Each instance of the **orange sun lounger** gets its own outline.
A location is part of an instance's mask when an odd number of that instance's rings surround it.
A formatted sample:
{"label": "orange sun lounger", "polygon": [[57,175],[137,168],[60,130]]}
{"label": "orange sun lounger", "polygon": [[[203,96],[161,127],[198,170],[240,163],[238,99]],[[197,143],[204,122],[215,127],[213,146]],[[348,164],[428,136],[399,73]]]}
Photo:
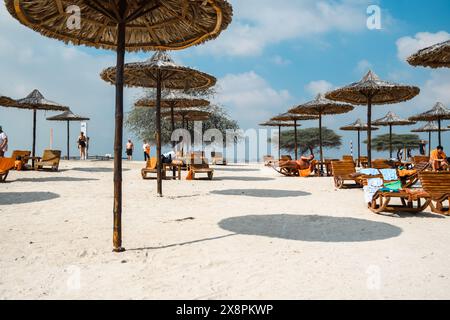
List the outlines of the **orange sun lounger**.
{"label": "orange sun lounger", "polygon": [[5,182],[10,170],[14,169],[15,165],[15,160],[11,158],[0,158],[0,182]]}

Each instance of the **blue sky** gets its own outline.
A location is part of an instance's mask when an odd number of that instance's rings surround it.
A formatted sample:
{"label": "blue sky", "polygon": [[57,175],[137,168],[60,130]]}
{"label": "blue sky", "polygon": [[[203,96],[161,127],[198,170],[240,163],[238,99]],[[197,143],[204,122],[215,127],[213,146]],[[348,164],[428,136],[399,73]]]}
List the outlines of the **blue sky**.
{"label": "blue sky", "polygon": [[[258,123],[295,105],[312,99],[315,94],[359,80],[370,67],[383,79],[420,86],[422,94],[412,101],[396,105],[376,107],[374,118],[382,117],[391,110],[404,117],[429,109],[438,101],[450,106],[450,73],[449,69],[435,70],[411,67],[404,62],[404,57],[418,49],[450,38],[450,2],[446,0],[419,1],[393,0],[368,1],[364,0],[283,0],[279,1],[259,0],[233,0],[235,15],[232,25],[220,38],[205,45],[172,54],[177,61],[215,75],[220,80],[216,102],[225,106],[232,117],[239,121],[242,128],[255,128]],[[38,87],[48,98],[70,106],[74,112],[92,117],[89,126],[93,144],[91,152],[97,154],[113,153],[114,88],[100,80],[98,75],[103,68],[115,64],[114,52],[94,50],[82,47],[67,46],[55,40],[47,39],[19,24],[0,6],[0,65],[0,92],[18,99]],[[10,149],[29,149],[31,141],[31,112],[0,108],[0,123],[11,138]],[[40,151],[48,146],[50,129],[54,129],[54,147],[65,150],[65,125],[46,122],[45,117],[54,113],[40,113],[39,118],[38,147]],[[366,108],[358,107],[350,114],[325,118],[324,124],[336,130],[360,117],[365,119]],[[369,30],[366,25],[368,5],[379,5],[382,10],[382,30]],[[340,150],[327,151],[326,155],[333,157],[348,153],[348,144],[354,137],[353,133],[339,132],[343,137],[344,147]],[[141,95],[140,89],[126,90],[126,111],[131,108],[133,100]],[[126,55],[128,61],[145,60],[151,53]],[[447,149],[450,149],[450,140],[445,133],[444,138]],[[304,127],[316,127],[316,122],[305,122]],[[73,124],[72,136],[76,136],[78,125]],[[407,132],[410,128],[397,128],[397,132]],[[379,133],[387,132],[383,128]]]}

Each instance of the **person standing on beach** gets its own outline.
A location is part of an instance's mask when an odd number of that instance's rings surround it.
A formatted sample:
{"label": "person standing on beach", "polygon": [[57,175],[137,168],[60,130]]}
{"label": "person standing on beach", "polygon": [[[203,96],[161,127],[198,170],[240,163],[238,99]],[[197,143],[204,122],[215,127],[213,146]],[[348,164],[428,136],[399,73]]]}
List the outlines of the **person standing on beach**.
{"label": "person standing on beach", "polygon": [[426,141],[422,140],[421,140],[419,144],[419,149],[420,155],[424,156],[426,153],[425,149],[426,147]]}
{"label": "person standing on beach", "polygon": [[144,160],[146,161],[150,160],[150,155],[151,149],[150,144],[146,141],[145,140],[143,146],[144,156]]}
{"label": "person standing on beach", "polygon": [[131,139],[128,139],[128,141],[126,145],[126,152],[128,160],[128,161],[132,161],[132,157],[134,148],[134,144],[132,143]]}
{"label": "person standing on beach", "polygon": [[86,160],[86,155],[87,139],[83,132],[82,131],[79,137],[78,138],[78,142],[77,140],[79,151],[80,149],[80,160]]}
{"label": "person standing on beach", "polygon": [[4,133],[1,125],[0,127],[0,158],[3,158],[5,154],[5,153],[8,149],[8,138],[5,132]]}

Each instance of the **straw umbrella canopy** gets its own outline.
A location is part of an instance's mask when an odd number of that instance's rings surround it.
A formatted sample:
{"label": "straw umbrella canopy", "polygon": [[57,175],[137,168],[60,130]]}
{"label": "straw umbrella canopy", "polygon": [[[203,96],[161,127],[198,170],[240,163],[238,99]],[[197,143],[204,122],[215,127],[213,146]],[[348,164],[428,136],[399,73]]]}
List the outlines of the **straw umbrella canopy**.
{"label": "straw umbrella canopy", "polygon": [[371,140],[372,113],[372,106],[375,105],[394,104],[412,99],[420,93],[420,89],[418,87],[393,83],[382,80],[370,70],[363,78],[362,80],[344,87],[330,92],[326,94],[326,98],[337,101],[345,102],[357,105],[367,105],[368,140],[367,149],[369,167],[371,165],[371,151],[372,145]]}
{"label": "straw umbrella canopy", "polygon": [[63,113],[52,117],[48,117],[47,120],[50,121],[62,121],[67,123],[67,159],[70,160],[70,122],[75,122],[88,121],[91,119],[89,118],[80,116],[73,113],[73,112],[69,110]]}
{"label": "straw umbrella canopy", "polygon": [[449,131],[450,131],[450,126],[449,129],[443,128],[439,129],[438,125],[434,122],[428,122],[427,124],[417,129],[411,130],[411,132],[420,133],[428,133],[429,137],[429,155],[431,154],[432,140],[432,132]]}
{"label": "straw umbrella canopy", "polygon": [[[123,70],[126,51],[182,49],[214,39],[231,23],[233,13],[231,5],[225,0],[186,1],[178,0],[151,1],[119,0],[106,1],[64,0],[53,1],[41,0],[5,0],[6,7],[10,14],[26,26],[46,36],[77,45],[85,45],[103,49],[111,49],[117,51],[116,104],[116,122],[114,156],[114,226],[113,243],[115,252],[125,251],[121,244],[122,188],[122,161],[121,157],[123,134]],[[75,6],[82,15],[77,22],[68,12]]]}
{"label": "straw umbrella canopy", "polygon": [[305,115],[294,114],[289,112],[287,112],[274,117],[269,120],[274,121],[283,121],[292,122],[294,125],[294,135],[295,147],[294,145],[295,153],[295,160],[298,160],[298,146],[297,127],[299,126],[298,121],[314,120],[319,118],[317,116]]}
{"label": "straw umbrella canopy", "polygon": [[327,99],[323,94],[319,94],[315,99],[311,101],[296,107],[290,110],[289,112],[295,114],[307,115],[311,115],[318,116],[319,124],[319,132],[320,150],[320,154],[321,166],[323,166],[323,154],[322,131],[322,117],[325,115],[334,115],[347,113],[353,110],[355,107],[349,104],[340,103]]}
{"label": "straw umbrella canopy", "polygon": [[14,104],[15,102],[16,101],[11,98],[6,96],[5,96],[0,93],[0,106],[9,106]]}
{"label": "straw umbrella canopy", "polygon": [[444,68],[442,67],[450,68],[450,40],[437,44],[419,51],[407,59],[408,63],[413,66],[421,66],[433,68]]}
{"label": "straw umbrella canopy", "polygon": [[[149,60],[142,62],[129,63],[124,65],[124,84],[129,87],[157,88],[156,99],[156,129],[157,157],[158,161],[157,170],[157,194],[162,197],[162,164],[160,160],[162,152],[161,137],[161,112],[162,88],[173,90],[183,90],[191,89],[198,90],[210,88],[216,84],[216,78],[207,74],[188,67],[181,66],[175,63],[167,52],[163,51],[157,51]],[[117,67],[111,67],[104,70],[101,74],[101,78],[106,81],[115,84],[117,71]]]}
{"label": "straw umbrella canopy", "polygon": [[[363,123],[361,119],[357,119],[355,122],[349,125],[340,128],[340,130],[347,131],[357,131],[358,133],[358,165],[360,165],[361,153],[361,131],[367,131],[369,130],[369,126],[367,124]],[[371,127],[370,130],[375,131],[380,129],[376,127]]]}
{"label": "straw umbrella canopy", "polygon": [[291,122],[275,121],[270,121],[263,123],[259,124],[260,126],[265,127],[278,127],[278,147],[279,145],[278,151],[279,155],[278,155],[280,160],[281,156],[281,128],[284,127],[294,127],[299,126]]}
{"label": "straw umbrella canopy", "polygon": [[[178,91],[170,91],[169,93],[163,96],[161,103],[161,108],[170,108],[171,127],[173,132],[175,129],[175,115],[174,113],[175,109],[184,108],[182,109],[193,108],[206,107],[210,105],[209,101],[205,99],[202,99],[191,96]],[[135,103],[135,107],[148,108],[156,108],[156,103],[155,99],[151,98],[142,98]],[[175,147],[175,142],[173,142],[171,146]]]}
{"label": "straw umbrella canopy", "polygon": [[438,125],[438,129],[439,145],[443,144],[442,143],[441,135],[442,129],[442,121],[445,120],[450,120],[450,109],[449,109],[442,104],[442,103],[439,102],[435,104],[435,106],[430,110],[415,116],[410,117],[409,120],[416,121],[437,121]]}
{"label": "straw umbrella canopy", "polygon": [[11,107],[20,109],[24,109],[33,110],[33,130],[32,153],[32,161],[34,167],[34,162],[36,155],[36,125],[37,111],[65,111],[69,110],[69,108],[60,104],[46,99],[42,94],[42,93],[35,89],[29,95],[24,98],[17,100],[13,103],[8,104],[3,106],[7,107]]}
{"label": "straw umbrella canopy", "polygon": [[393,126],[407,126],[411,125],[416,124],[416,121],[413,121],[405,119],[400,118],[399,116],[394,113],[390,111],[385,117],[379,119],[372,122],[372,125],[379,126],[387,126],[389,127],[390,143],[390,148],[389,146],[390,154],[390,158],[394,157],[393,156],[392,143]]}
{"label": "straw umbrella canopy", "polygon": [[198,110],[199,109],[178,109],[173,112],[164,112],[160,114],[164,118],[171,118],[173,117],[174,122],[182,122],[183,128],[186,128],[185,124],[186,124],[190,121],[206,121],[210,118],[211,114],[210,112]]}

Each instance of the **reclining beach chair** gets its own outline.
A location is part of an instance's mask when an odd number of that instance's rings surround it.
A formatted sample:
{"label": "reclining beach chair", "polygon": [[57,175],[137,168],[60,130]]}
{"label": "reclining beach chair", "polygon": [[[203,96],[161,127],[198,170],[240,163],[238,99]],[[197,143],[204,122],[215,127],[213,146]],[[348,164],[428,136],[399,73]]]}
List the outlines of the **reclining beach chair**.
{"label": "reclining beach chair", "polygon": [[61,151],[57,150],[44,150],[44,152],[42,158],[38,157],[38,161],[35,162],[34,169],[37,170],[42,170],[46,168],[46,167],[50,167],[52,171],[58,171],[60,161],[61,157]]}
{"label": "reclining beach chair", "polygon": [[24,168],[28,164],[30,156],[31,156],[31,151],[26,151],[14,150],[11,157],[14,160],[18,160],[16,159],[20,158],[22,163],[21,167]]}
{"label": "reclining beach chair", "polygon": [[207,174],[209,180],[213,179],[214,170],[210,168],[208,163],[206,159],[198,153],[192,153],[191,156],[189,165],[190,177],[193,181],[195,178],[196,174]]}
{"label": "reclining beach chair", "polygon": [[449,206],[444,207],[444,202],[450,202],[450,172],[435,172],[426,171],[419,173],[419,175],[424,191],[429,194],[430,202],[430,206],[433,213],[449,216],[450,215]]}
{"label": "reclining beach chair", "polygon": [[0,183],[1,183],[5,182],[10,170],[14,169],[15,165],[15,160],[12,158],[0,158]]}
{"label": "reclining beach chair", "polygon": [[354,161],[331,161],[332,170],[334,175],[334,179],[335,187],[339,189],[346,187],[345,181],[353,181],[357,187],[363,187],[363,178],[359,176],[356,176],[356,169]]}
{"label": "reclining beach chair", "polygon": [[226,166],[227,164],[227,162],[225,158],[224,160],[223,153],[219,152],[211,152],[212,164],[215,165],[221,165]]}
{"label": "reclining beach chair", "polygon": [[429,163],[430,161],[430,157],[428,156],[415,156],[412,158],[412,162],[415,166],[418,165],[419,165],[423,163]]}
{"label": "reclining beach chair", "polygon": [[381,159],[377,159],[372,161],[372,168],[377,169],[391,169],[392,167],[389,161],[390,160]]}
{"label": "reclining beach chair", "polygon": [[[154,157],[147,161],[146,166],[146,167],[141,170],[141,174],[143,179],[146,180],[154,179],[158,178],[156,176],[150,177],[147,176],[150,174],[157,174],[157,159],[158,158]],[[162,170],[162,179],[164,179],[166,178],[165,174],[166,176],[165,170]]]}
{"label": "reclining beach chair", "polygon": [[362,156],[358,159],[359,165],[363,168],[368,168],[368,157],[366,156]]}
{"label": "reclining beach chair", "polygon": [[[402,188],[400,180],[392,178],[388,180],[381,175],[384,187],[377,191],[369,203],[369,209],[376,214],[387,213],[399,213],[403,212],[414,213],[418,213],[422,212],[430,205],[431,201],[428,193],[422,189]],[[396,190],[385,190],[390,183],[396,184],[399,188]],[[400,204],[393,204],[390,202],[394,199],[400,200]],[[389,171],[395,172],[394,168]],[[380,169],[380,173],[384,172]]]}

